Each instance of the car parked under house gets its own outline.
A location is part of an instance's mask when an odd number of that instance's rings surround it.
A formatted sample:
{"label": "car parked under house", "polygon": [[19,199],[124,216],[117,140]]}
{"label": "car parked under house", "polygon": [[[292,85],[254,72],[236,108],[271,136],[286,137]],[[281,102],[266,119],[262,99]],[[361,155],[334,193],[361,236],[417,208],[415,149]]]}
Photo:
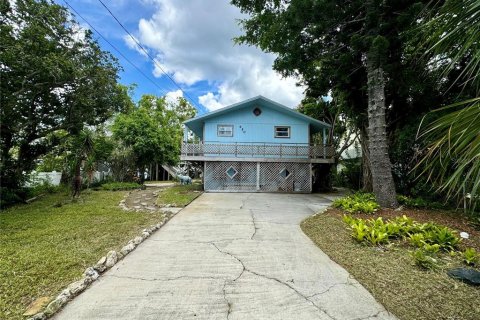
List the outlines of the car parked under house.
{"label": "car parked under house", "polygon": [[[205,192],[312,192],[312,173],[315,165],[333,163],[333,148],[325,144],[330,125],[307,116],[264,97],[259,96],[194,118],[185,122],[184,140],[182,147],[181,160],[199,162],[203,164],[203,179]],[[320,143],[315,143],[313,137],[320,134]]]}

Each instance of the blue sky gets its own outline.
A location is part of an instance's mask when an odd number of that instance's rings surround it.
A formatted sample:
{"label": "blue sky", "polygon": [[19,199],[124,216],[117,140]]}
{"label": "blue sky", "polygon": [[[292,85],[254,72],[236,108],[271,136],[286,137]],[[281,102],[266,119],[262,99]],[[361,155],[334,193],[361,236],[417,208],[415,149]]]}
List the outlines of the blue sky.
{"label": "blue sky", "polygon": [[[236,19],[242,18],[242,14],[226,0],[103,0],[106,5],[157,62],[157,66],[140,50],[98,0],[65,0],[132,62],[158,85],[154,85],[117,53],[113,48],[96,34],[94,34],[104,49],[109,51],[117,57],[124,70],[121,74],[121,82],[125,84],[137,83],[136,99],[145,94],[167,95],[171,97],[188,95],[199,108],[200,113],[216,109],[260,94],[290,107],[296,107],[302,98],[303,88],[297,87],[295,79],[284,79],[272,70],[273,55],[264,53],[254,47],[235,45],[231,38],[241,34]],[[159,70],[158,64],[182,87],[182,91]],[[78,16],[77,20],[84,28],[89,26]],[[66,6],[63,0],[54,0],[60,4]]]}

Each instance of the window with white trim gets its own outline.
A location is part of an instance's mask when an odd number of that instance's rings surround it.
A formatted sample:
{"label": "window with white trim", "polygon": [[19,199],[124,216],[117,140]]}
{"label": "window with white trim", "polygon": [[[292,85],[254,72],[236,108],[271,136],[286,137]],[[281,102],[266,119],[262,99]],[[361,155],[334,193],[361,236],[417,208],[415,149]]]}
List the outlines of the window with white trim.
{"label": "window with white trim", "polygon": [[217,136],[220,137],[233,137],[233,125],[218,125],[217,128]]}
{"label": "window with white trim", "polygon": [[275,132],[274,137],[277,138],[290,138],[290,127],[288,126],[275,126]]}

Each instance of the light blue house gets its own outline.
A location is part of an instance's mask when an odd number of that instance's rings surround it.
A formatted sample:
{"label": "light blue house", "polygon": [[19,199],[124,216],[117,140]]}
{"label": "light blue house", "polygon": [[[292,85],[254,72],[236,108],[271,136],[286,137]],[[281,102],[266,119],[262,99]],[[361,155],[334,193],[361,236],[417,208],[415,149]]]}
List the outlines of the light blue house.
{"label": "light blue house", "polygon": [[[312,171],[316,164],[332,163],[333,149],[325,143],[330,125],[304,115],[292,109],[261,96],[256,97],[186,121],[181,160],[202,162],[204,170],[204,191],[227,192],[312,192]],[[323,136],[323,143],[313,144],[312,136],[319,133]]]}

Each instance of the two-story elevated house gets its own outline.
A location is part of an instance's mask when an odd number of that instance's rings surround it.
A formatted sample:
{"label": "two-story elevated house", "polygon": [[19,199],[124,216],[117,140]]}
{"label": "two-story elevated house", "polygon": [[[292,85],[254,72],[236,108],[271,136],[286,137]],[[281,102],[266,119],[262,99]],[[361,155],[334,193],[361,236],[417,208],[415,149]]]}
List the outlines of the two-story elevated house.
{"label": "two-story elevated house", "polygon": [[[315,164],[332,163],[333,149],[325,143],[330,125],[307,116],[259,95],[254,98],[208,113],[186,121],[181,160],[202,162],[203,168],[204,191],[222,192],[312,192],[312,169]],[[312,136],[320,132],[324,141],[319,144],[313,144]],[[195,136],[193,140],[191,132]]]}

